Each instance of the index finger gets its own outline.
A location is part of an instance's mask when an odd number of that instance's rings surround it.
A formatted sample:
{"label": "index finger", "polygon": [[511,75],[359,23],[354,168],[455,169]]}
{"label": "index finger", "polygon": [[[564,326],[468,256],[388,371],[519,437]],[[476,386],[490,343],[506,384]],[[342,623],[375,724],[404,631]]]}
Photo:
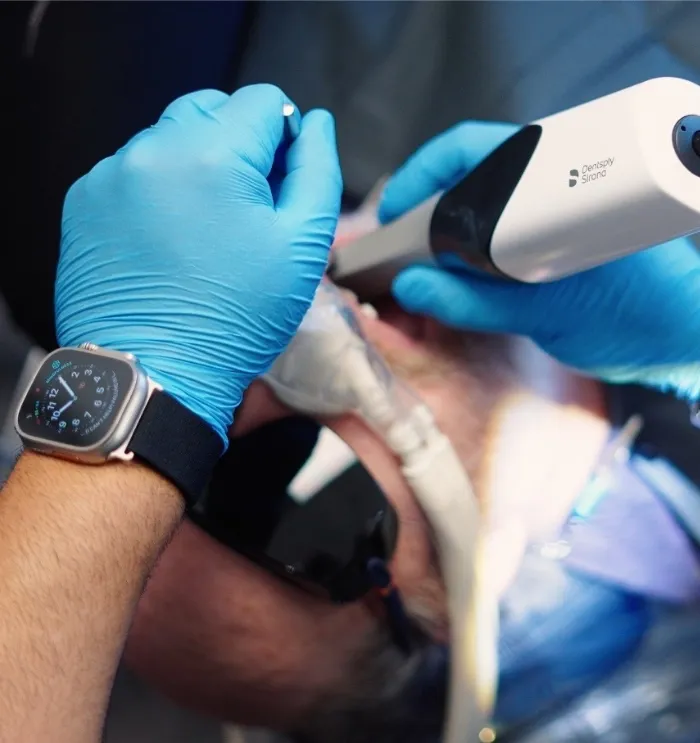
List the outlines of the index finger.
{"label": "index finger", "polygon": [[459,124],[434,138],[424,145],[399,168],[385,188],[379,207],[379,219],[384,223],[389,222],[415,207],[439,191],[450,187],[470,171],[487,155],[509,137],[519,128],[515,124],[469,121]]}

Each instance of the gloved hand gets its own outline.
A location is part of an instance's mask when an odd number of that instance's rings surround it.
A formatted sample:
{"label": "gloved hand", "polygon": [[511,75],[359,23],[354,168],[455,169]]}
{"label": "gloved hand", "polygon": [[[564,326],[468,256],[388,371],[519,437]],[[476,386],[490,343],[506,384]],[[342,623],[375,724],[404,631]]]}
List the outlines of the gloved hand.
{"label": "gloved hand", "polygon": [[70,189],[64,205],[62,238],[55,297],[57,335],[62,346],[74,346],[86,341],[108,348],[136,354],[148,374],[181,402],[208,422],[225,440],[235,409],[249,383],[267,370],[295,332],[311,302],[325,268],[339,212],[342,187],[332,117],[326,111],[312,111],[304,117],[299,137],[288,149],[281,178],[277,176],[280,158],[274,159],[283,136],[282,105],[288,100],[278,88],[258,84],[229,95],[210,89],[184,96],[167,107],[157,124],[135,136],[123,149],[100,163]]}
{"label": "gloved hand", "polygon": [[[457,273],[431,267],[412,267],[399,274],[392,288],[397,301],[408,311],[432,316],[446,325],[462,329],[529,336],[544,350],[567,365],[607,381],[641,383],[663,389],[670,389],[691,400],[700,398],[700,257],[689,240],[681,239],[553,283],[534,285],[516,284],[468,271]],[[389,222],[440,190],[453,185],[516,129],[508,124],[469,122],[458,125],[426,144],[403,165],[388,183],[378,210],[381,222]]]}

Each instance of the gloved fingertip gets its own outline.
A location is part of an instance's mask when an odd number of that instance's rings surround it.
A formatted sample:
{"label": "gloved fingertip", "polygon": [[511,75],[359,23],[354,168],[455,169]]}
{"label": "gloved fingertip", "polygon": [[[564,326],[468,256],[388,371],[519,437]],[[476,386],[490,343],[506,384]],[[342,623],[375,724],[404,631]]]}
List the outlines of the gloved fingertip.
{"label": "gloved fingertip", "polygon": [[426,276],[422,267],[411,267],[400,273],[392,282],[392,295],[404,310],[415,313],[421,313],[433,304],[433,286],[430,275]]}
{"label": "gloved fingertip", "polygon": [[432,317],[448,327],[486,332],[517,332],[520,321],[517,317],[527,315],[519,287],[487,283],[476,278],[456,275],[434,266],[411,266],[397,276],[393,283],[392,291],[399,304],[407,311]]}
{"label": "gloved fingertip", "polygon": [[323,132],[329,138],[335,139],[335,120],[332,114],[326,109],[318,108],[310,111],[303,117],[302,126],[317,129]]}
{"label": "gloved fingertip", "polygon": [[415,206],[415,203],[411,200],[410,195],[406,193],[406,179],[400,171],[390,178],[384,186],[379,200],[377,216],[381,224],[387,224],[398,218]]}
{"label": "gloved fingertip", "polygon": [[303,161],[308,162],[332,162],[334,167],[339,167],[337,151],[335,121],[331,113],[324,109],[315,109],[308,112],[302,119],[301,131],[297,140],[290,149],[291,157],[289,164],[293,167],[298,166],[303,153]]}
{"label": "gloved fingertip", "polygon": [[386,224],[394,220],[400,213],[397,209],[392,194],[391,181],[385,186],[378,205],[377,218],[381,224]]}

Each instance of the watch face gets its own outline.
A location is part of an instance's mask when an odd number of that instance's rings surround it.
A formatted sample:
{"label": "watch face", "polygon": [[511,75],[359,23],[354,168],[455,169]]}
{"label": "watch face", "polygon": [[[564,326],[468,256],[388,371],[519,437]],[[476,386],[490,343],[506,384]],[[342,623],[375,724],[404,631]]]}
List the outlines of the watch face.
{"label": "watch face", "polygon": [[62,349],[45,359],[18,413],[18,427],[22,434],[61,444],[82,448],[92,447],[107,435],[129,395],[135,375],[134,369],[125,361],[79,350]]}

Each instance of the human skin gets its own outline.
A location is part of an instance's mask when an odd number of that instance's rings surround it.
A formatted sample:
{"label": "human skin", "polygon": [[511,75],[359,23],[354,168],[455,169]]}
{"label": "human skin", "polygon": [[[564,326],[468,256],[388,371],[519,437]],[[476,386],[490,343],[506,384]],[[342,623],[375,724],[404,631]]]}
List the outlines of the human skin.
{"label": "human skin", "polygon": [[174,485],[143,465],[118,463],[98,468],[25,451],[0,494],[0,743],[11,743],[50,740],[60,743],[91,743],[99,739],[115,673],[132,615],[147,577],[159,553],[181,519],[185,502]]}
{"label": "human skin", "polygon": [[[229,721],[284,730],[298,728],[323,700],[343,692],[359,658],[369,650],[381,618],[370,599],[339,607],[312,596],[274,576],[220,544],[186,520],[162,556],[139,605],[126,650],[127,663],[179,703]],[[431,409],[441,430],[449,437],[469,475],[486,512],[505,514],[515,480],[523,505],[537,506],[544,516],[524,530],[501,516],[494,521],[493,574],[501,592],[513,577],[529,532],[548,529],[567,511],[595,461],[608,431],[600,391],[595,383],[575,377],[531,347],[513,339],[459,334],[389,306],[381,308],[381,319],[357,312],[364,331],[396,373],[405,378]],[[439,642],[449,638],[444,591],[428,523],[402,477],[395,457],[363,422],[350,415],[322,421],[347,443],[381,486],[397,512],[400,522],[399,539],[391,571],[411,614]],[[262,383],[255,383],[238,417],[236,435],[288,413]],[[525,420],[532,430],[523,436],[523,416],[534,410],[537,420]]]}

